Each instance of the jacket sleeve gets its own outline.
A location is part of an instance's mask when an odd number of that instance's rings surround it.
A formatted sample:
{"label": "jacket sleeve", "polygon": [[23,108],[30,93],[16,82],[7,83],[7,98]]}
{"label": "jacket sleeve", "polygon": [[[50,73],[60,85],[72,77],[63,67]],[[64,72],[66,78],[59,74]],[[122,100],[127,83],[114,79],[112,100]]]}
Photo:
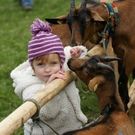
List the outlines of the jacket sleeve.
{"label": "jacket sleeve", "polygon": [[[72,58],[70,53],[70,49],[73,47],[69,46],[66,46],[64,49],[64,51],[66,58],[64,65],[64,70],[66,71],[70,70],[67,65],[68,60],[71,58]],[[82,53],[79,58],[81,58],[85,57],[86,53],[87,55],[87,51],[86,47],[85,47],[81,45],[82,46],[78,46],[81,48],[82,52]]]}

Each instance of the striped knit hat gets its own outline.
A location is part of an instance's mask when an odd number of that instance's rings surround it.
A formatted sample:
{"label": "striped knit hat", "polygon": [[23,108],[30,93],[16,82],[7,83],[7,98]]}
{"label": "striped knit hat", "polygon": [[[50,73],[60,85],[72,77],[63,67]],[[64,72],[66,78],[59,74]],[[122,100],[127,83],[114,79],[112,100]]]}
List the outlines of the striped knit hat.
{"label": "striped knit hat", "polygon": [[65,57],[63,45],[59,37],[58,36],[51,33],[52,32],[51,27],[47,24],[49,23],[45,23],[39,19],[36,19],[31,26],[31,27],[30,31],[33,37],[29,42],[28,45],[28,57],[30,65],[32,61],[32,60],[37,57],[40,56],[52,53],[56,53],[60,56],[61,62],[61,69],[63,66],[64,61],[65,63]]}

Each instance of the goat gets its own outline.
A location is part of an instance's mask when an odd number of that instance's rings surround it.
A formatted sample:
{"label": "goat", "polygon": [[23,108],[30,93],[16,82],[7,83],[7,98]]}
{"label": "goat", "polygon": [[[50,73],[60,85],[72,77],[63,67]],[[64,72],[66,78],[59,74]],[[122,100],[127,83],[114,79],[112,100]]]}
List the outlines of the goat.
{"label": "goat", "polygon": [[[55,29],[51,31],[54,32],[55,32],[56,36],[57,34],[58,36],[60,31],[58,31],[59,25],[62,33],[63,34],[60,34],[62,37],[63,39],[65,35],[67,37],[67,35],[69,36],[67,39],[69,39],[69,38],[70,36],[70,38],[71,39],[67,41],[71,44],[71,46],[77,45],[75,44],[78,43],[74,41],[76,41],[76,39],[73,34],[74,33],[70,28],[69,23],[68,25],[67,20],[68,14],[65,15],[64,15],[54,18],[45,18],[46,21],[50,23],[51,27]],[[93,5],[93,4],[97,3],[97,2],[89,0],[87,0],[85,4],[87,4],[84,6],[89,7]],[[93,42],[95,43],[98,43],[100,39],[100,37],[99,39],[96,35],[95,37],[97,41],[96,42],[94,38]],[[81,9],[83,5],[81,2],[77,8],[79,11],[80,7]],[[71,1],[71,7],[74,5],[73,2],[75,0]],[[56,25],[57,27],[56,29],[55,27]],[[86,42],[90,40],[88,38],[88,40]],[[80,45],[84,44],[82,43],[83,44],[78,44]],[[67,33],[68,30],[68,34]]]}
{"label": "goat", "polygon": [[97,122],[94,123],[86,126],[81,129],[79,129],[72,131],[67,132],[62,135],[119,135],[120,133],[124,135],[135,135],[135,130],[129,119],[127,115],[124,111],[124,107],[121,99],[119,95],[118,90],[116,86],[114,70],[113,70],[111,61],[115,60],[119,60],[119,58],[100,55],[96,55],[92,56],[89,55],[84,58],[79,59],[75,59],[73,58],[69,59],[68,64],[69,68],[76,73],[79,78],[87,85],[90,91],[94,91],[97,97],[99,105],[100,111],[101,109],[101,114],[97,121]]}
{"label": "goat", "polygon": [[[114,34],[112,38],[113,38],[113,42],[112,44],[114,51],[118,58],[121,58],[122,60],[119,64],[119,71],[120,75],[119,82],[119,89],[120,95],[125,106],[125,112],[127,109],[127,103],[129,102],[128,89],[128,83],[130,76],[131,73],[135,66],[135,61],[133,61],[133,60],[135,56],[135,31],[133,31],[133,30],[135,26],[135,15],[135,1],[133,0],[119,0],[114,2],[118,9],[119,13],[119,23],[115,28]],[[71,0],[71,7],[70,12],[68,15],[63,18],[68,25],[72,33],[72,37],[71,41],[72,45],[76,44],[80,45],[81,44],[85,44],[96,32],[100,31],[104,28],[107,23],[108,19],[108,12],[103,3],[92,0],[88,0],[91,2],[96,3],[92,6],[88,7],[86,7],[86,0],[83,0],[80,8],[75,8],[74,0]],[[51,21],[53,20],[49,20],[47,21]]]}
{"label": "goat", "polygon": [[[62,19],[61,21],[61,17],[62,18],[64,18],[68,15],[64,15],[57,17],[58,21],[57,20],[53,21],[52,21],[53,20],[55,19],[51,19],[51,20],[51,22],[50,19],[46,19],[46,20],[50,22],[50,27],[51,25],[52,31],[52,33],[56,35],[58,35],[58,36],[61,40],[63,44],[64,47],[70,45],[71,43],[71,39],[72,35],[68,25],[69,24],[65,23],[66,19],[65,21]],[[96,33],[95,36],[94,34],[92,38],[90,43],[88,40],[85,44],[84,42],[84,45],[89,51],[92,47],[93,49],[93,43],[96,44],[98,43],[100,38],[99,37]],[[94,3],[92,2],[91,4],[90,1],[87,1],[86,7],[89,7],[93,5]],[[80,8],[81,6],[81,2],[78,7],[76,8]],[[105,0],[108,1],[113,1],[111,0]]]}
{"label": "goat", "polygon": [[[61,15],[63,16],[56,17],[56,19],[46,19],[48,18],[44,19],[49,22],[52,29],[52,33],[58,35],[62,42],[64,47],[70,44],[72,45],[71,39],[73,39],[70,37],[74,37],[73,36],[70,29],[69,28],[68,24],[66,23],[66,19],[62,19],[67,17],[67,13],[66,15]],[[85,45],[88,50],[89,50],[93,47],[93,43],[92,45],[93,42],[94,44],[97,44],[98,43],[100,39],[98,35],[96,34],[95,34],[90,41],[91,41],[92,43],[89,42],[88,40],[85,44],[84,42],[84,47]],[[86,7],[89,7],[93,5],[94,4],[96,3],[92,1],[92,2],[89,0],[87,0]],[[81,8],[81,3],[80,3],[77,8],[77,9]],[[106,0],[106,2],[111,2],[114,0]],[[100,0],[101,2],[103,1],[101,0]]]}
{"label": "goat", "polygon": [[[48,21],[52,29],[52,33],[57,35],[61,40],[63,44],[64,47],[68,45],[71,45],[72,46],[71,40],[72,38],[72,34],[70,29],[69,28],[68,24],[67,24],[65,19],[62,19],[68,16],[67,15],[63,15],[61,16],[55,18],[57,19],[47,19],[47,18],[44,20]],[[89,50],[93,47],[93,43],[95,44],[98,43],[99,39],[99,38],[96,33],[92,38],[92,43],[90,42],[89,41],[89,40],[84,43],[83,45]],[[95,2],[94,3],[89,1],[90,0],[88,0],[86,6],[87,7],[88,7],[94,4]],[[78,7],[76,8],[80,8],[81,6],[81,2]]]}

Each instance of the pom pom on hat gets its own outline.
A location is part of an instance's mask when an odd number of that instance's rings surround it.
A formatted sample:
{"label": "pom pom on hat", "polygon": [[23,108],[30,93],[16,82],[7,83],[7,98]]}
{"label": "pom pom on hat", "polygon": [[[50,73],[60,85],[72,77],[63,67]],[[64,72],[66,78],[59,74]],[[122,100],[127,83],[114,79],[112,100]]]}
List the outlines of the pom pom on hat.
{"label": "pom pom on hat", "polygon": [[65,57],[63,45],[60,39],[57,35],[52,34],[51,31],[52,31],[50,25],[49,27],[48,23],[45,23],[39,19],[36,19],[31,26],[31,27],[30,31],[33,36],[33,38],[29,41],[28,46],[28,57],[30,65],[32,61],[32,60],[37,57],[44,55],[53,53],[57,53],[60,57],[61,61],[61,70],[63,67],[63,65],[65,61]]}
{"label": "pom pom on hat", "polygon": [[31,26],[31,27],[30,31],[33,37],[37,35],[38,33],[42,31],[46,32],[50,32],[48,33],[52,32],[51,28],[48,24],[48,23],[49,22],[45,23],[39,19],[37,18],[33,23]]}

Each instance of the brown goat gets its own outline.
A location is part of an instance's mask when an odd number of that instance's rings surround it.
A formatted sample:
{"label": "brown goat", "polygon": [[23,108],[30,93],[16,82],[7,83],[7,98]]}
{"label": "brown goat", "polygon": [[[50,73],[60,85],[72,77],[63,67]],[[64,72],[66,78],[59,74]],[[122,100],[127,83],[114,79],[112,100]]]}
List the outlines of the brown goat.
{"label": "brown goat", "polygon": [[[65,19],[62,18],[66,18],[68,14],[67,15],[63,15],[55,18],[56,19],[46,19],[48,18],[44,19],[49,22],[52,29],[52,33],[57,35],[61,40],[63,44],[64,47],[70,45],[72,46],[72,36],[71,31],[68,24],[67,24]],[[92,43],[90,42],[89,41],[89,40],[84,43],[83,45],[89,50],[93,47],[93,43],[95,44],[98,43],[99,39],[99,38],[96,33],[92,38]],[[89,0],[88,0],[86,6],[87,7],[89,7],[93,5],[94,3],[89,2]],[[81,6],[81,2],[78,7],[76,8],[80,8]],[[73,47],[75,45],[74,43]]]}
{"label": "brown goat", "polygon": [[88,85],[89,90],[94,91],[97,97],[99,105],[101,112],[101,114],[99,118],[95,123],[88,125],[81,129],[76,130],[67,132],[62,135],[121,135],[135,135],[135,130],[129,119],[127,115],[124,111],[124,107],[116,87],[115,77],[113,68],[111,67],[112,65],[109,61],[118,60],[118,58],[113,57],[109,57],[101,55],[95,55],[93,56],[86,56],[85,58],[79,59],[75,59],[71,58],[68,62],[68,65],[71,70],[75,72],[86,85]]}
{"label": "brown goat", "polygon": [[[64,15],[60,16],[55,19],[47,19],[46,17],[46,20],[50,22],[50,25],[52,29],[52,33],[58,35],[62,42],[64,47],[68,45],[72,45],[71,40],[72,42],[71,38],[72,39],[71,37],[73,37],[70,28],[69,30],[69,25],[65,22],[67,21],[62,19],[65,18],[67,18],[67,15]],[[97,44],[101,38],[98,38],[100,37],[96,34],[95,34],[90,41],[92,42],[89,42],[89,40],[85,43],[82,45],[86,46],[86,47],[89,51],[93,46],[93,44]],[[86,7],[88,7],[92,6],[95,2],[90,2],[90,0],[88,0],[86,4]],[[106,2],[113,2],[113,0],[106,0]],[[81,6],[81,2],[77,8],[78,10]],[[101,2],[103,1],[101,0],[100,0]]]}
{"label": "brown goat", "polygon": [[[133,30],[135,26],[135,0],[119,0],[114,2],[119,12],[119,22],[118,26],[115,27],[115,29],[113,37],[113,41],[112,45],[115,53],[118,57],[122,59],[122,60],[119,64],[119,71],[120,75],[119,82],[119,91],[123,102],[125,106],[125,110],[127,110],[127,104],[129,100],[127,87],[128,85],[128,81],[130,77],[130,75],[135,66],[135,60],[134,62],[135,52],[135,31],[133,31]],[[76,9],[74,4],[71,5],[70,13],[64,18],[63,18],[68,25],[72,33],[72,45],[80,44],[84,44],[97,32],[102,31],[106,24],[107,24],[109,16],[108,15],[108,11],[102,3],[93,0],[89,0],[89,2],[95,2],[95,4],[94,5],[89,7],[88,9],[86,6],[86,0],[83,0],[82,3],[81,7]],[[74,3],[74,0],[70,0],[73,1],[70,3]]]}

